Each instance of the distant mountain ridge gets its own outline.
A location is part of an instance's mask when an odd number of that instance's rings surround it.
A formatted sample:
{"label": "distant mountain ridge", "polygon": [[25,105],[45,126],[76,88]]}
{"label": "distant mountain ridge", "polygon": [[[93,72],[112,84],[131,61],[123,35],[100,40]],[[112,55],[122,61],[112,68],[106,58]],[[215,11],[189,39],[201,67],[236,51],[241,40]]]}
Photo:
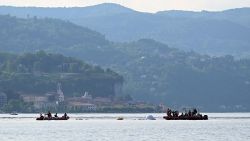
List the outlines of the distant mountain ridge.
{"label": "distant mountain ridge", "polygon": [[79,8],[81,7],[71,8],[51,8],[7,7],[0,7],[0,14],[8,14],[24,18],[36,16],[39,17],[44,17],[57,18],[70,21],[79,25],[90,28],[103,34],[110,40],[124,42],[138,40],[142,38],[150,38],[167,44],[172,47],[178,48],[189,51],[192,50],[205,54],[214,55],[223,55],[230,54],[239,57],[250,57],[250,42],[248,38],[250,35],[250,8],[241,8],[215,12],[201,11],[203,12],[177,11],[164,11],[153,14],[151,13],[143,13],[115,4],[106,3],[94,6]]}
{"label": "distant mountain ridge", "polygon": [[174,17],[176,16],[179,17],[183,17],[190,18],[188,17],[195,18],[206,18],[220,20],[224,20],[231,21],[231,22],[239,24],[243,26],[250,27],[250,19],[248,15],[249,12],[250,14],[250,8],[248,7],[243,7],[245,8],[240,8],[232,9],[221,11],[203,11],[199,12],[187,11],[176,10],[164,11],[157,12],[156,14],[161,15],[166,15]]}
{"label": "distant mountain ridge", "polygon": [[0,13],[3,14],[9,14],[15,16],[26,18],[28,16],[48,17],[64,19],[78,18],[87,17],[104,16],[116,14],[133,13],[137,12],[133,10],[122,6],[117,4],[106,3],[98,5],[83,7],[70,7],[66,8],[60,7],[52,7],[48,8],[44,7],[20,7],[4,6],[0,6],[1,8]]}

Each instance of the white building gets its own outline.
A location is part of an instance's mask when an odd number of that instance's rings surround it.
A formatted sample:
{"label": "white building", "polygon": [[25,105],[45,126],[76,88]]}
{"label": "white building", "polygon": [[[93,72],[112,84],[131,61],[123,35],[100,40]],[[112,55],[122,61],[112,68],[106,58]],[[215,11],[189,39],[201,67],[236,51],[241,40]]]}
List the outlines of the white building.
{"label": "white building", "polygon": [[68,105],[71,109],[78,110],[94,111],[98,108],[97,107],[95,104],[86,103],[78,102],[69,102]]}
{"label": "white building", "polygon": [[21,99],[25,102],[28,103],[33,103],[34,108],[39,109],[49,106],[47,105],[48,103],[48,98],[45,96],[41,96],[27,95],[21,95]]}
{"label": "white building", "polygon": [[85,91],[84,95],[81,97],[81,100],[85,102],[91,103],[92,101],[92,95],[91,95],[87,92]]}

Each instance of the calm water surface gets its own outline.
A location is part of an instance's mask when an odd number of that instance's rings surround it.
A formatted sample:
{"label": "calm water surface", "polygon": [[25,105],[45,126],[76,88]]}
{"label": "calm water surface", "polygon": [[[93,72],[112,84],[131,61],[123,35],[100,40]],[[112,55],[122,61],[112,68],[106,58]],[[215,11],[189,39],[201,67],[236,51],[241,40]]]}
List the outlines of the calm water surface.
{"label": "calm water surface", "polygon": [[[158,119],[153,121],[144,120],[145,116],[149,114],[68,114],[71,118],[67,121],[35,121],[36,114],[21,114],[14,116],[7,114],[0,114],[0,141],[41,141],[48,140],[81,141],[167,141],[165,140],[174,141],[198,141],[202,140],[207,141],[250,141],[250,113],[208,113],[209,119],[208,121],[166,121],[161,118],[166,114],[151,114]],[[120,121],[116,120],[117,117],[124,117],[124,120]]]}

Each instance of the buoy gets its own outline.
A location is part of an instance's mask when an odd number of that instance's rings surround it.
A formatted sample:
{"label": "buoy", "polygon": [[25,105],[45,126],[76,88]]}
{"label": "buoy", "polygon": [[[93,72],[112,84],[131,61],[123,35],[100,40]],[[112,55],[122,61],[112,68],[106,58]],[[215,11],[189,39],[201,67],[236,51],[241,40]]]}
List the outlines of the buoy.
{"label": "buoy", "polygon": [[125,118],[122,117],[118,117],[117,120],[123,120]]}
{"label": "buoy", "polygon": [[146,118],[146,120],[157,120],[151,115],[147,115]]}

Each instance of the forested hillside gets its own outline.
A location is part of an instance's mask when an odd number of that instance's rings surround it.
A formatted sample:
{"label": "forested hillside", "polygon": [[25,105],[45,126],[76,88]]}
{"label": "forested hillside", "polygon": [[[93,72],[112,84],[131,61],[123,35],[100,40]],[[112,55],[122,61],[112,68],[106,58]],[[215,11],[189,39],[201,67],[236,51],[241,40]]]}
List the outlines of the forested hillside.
{"label": "forested hillside", "polygon": [[28,20],[23,19],[19,19],[9,16],[0,16],[0,27],[1,25],[0,40],[5,41],[0,43],[0,49],[4,49],[12,52],[16,52],[37,51],[43,49],[48,51],[52,50],[55,51],[59,48],[60,49],[66,49],[73,46],[71,45],[76,45],[80,44],[88,47],[104,45],[108,44],[108,40],[105,40],[104,36],[98,33],[87,28],[83,28],[68,22],[63,22],[59,20],[53,19],[55,20],[47,19],[38,19],[34,17]]}
{"label": "forested hillside", "polygon": [[48,92],[55,91],[58,83],[61,83],[66,96],[72,97],[73,96],[82,95],[84,91],[88,91],[90,93],[95,97],[115,97],[115,91],[114,89],[115,85],[122,85],[123,81],[123,77],[119,75],[113,71],[109,69],[105,70],[98,66],[94,66],[87,64],[82,61],[69,57],[64,56],[59,54],[48,54],[42,51],[40,51],[34,54],[28,53],[21,55],[16,55],[4,53],[0,53],[1,62],[0,63],[0,90],[6,92],[7,96],[9,94],[18,93],[39,95],[43,95]]}
{"label": "forested hillside", "polygon": [[40,17],[46,17],[57,18],[70,21],[77,24],[99,32],[105,35],[110,41],[135,41],[144,38],[150,38],[162,42],[171,46],[172,47],[190,51],[192,50],[204,54],[208,54],[214,56],[220,56],[229,54],[238,57],[250,57],[250,43],[249,39],[250,35],[250,8],[243,8],[214,12],[204,11],[200,12],[184,11],[164,11],[156,13],[143,13],[129,9],[120,5],[112,4],[107,3],[89,7],[63,8],[45,8],[23,7],[0,7],[0,14],[8,14],[26,18],[35,16]]}
{"label": "forested hillside", "polygon": [[145,39],[140,41],[120,45],[121,50],[129,54],[133,61],[128,62],[118,68],[123,71],[125,77],[129,83],[125,86],[129,92],[130,92],[139,99],[142,98],[157,102],[165,102],[173,106],[179,107],[182,106],[196,106],[198,105],[206,109],[215,110],[215,109],[224,110],[245,110],[249,108],[248,100],[250,95],[250,60],[235,60],[233,56],[228,55],[223,57],[213,57],[201,55],[194,52],[184,52],[170,48],[163,44],[150,40]]}
{"label": "forested hillside", "polygon": [[[216,111],[248,111],[250,107],[248,100],[250,97],[250,60],[245,59],[235,60],[233,56],[213,57],[196,53],[191,51],[187,52],[172,48],[166,45],[150,39],[142,39],[137,41],[124,43],[109,42],[104,36],[96,32],[61,20],[32,18],[26,19],[21,19],[8,16],[0,16],[0,23],[4,28],[0,28],[0,34],[5,36],[0,36],[1,51],[14,52],[14,53],[35,52],[38,50],[43,50],[52,53],[61,53],[65,55],[78,58],[92,64],[99,65],[105,68],[110,68],[123,76],[124,80],[123,94],[129,94],[136,100],[143,100],[156,103],[163,103],[169,106],[174,106],[178,107],[185,106],[199,106],[205,110]],[[108,69],[105,71],[97,67],[90,66],[73,59],[63,57],[59,55],[55,55],[39,52],[34,55],[28,54],[19,56],[8,54],[3,54],[0,56],[1,70],[1,86],[11,89],[22,90],[35,90],[46,91],[55,87],[55,83],[60,80],[65,83],[65,89],[68,94],[72,94],[73,89],[79,92],[84,88],[93,90],[96,93],[110,93],[112,96],[111,88],[113,84],[122,82],[122,77]],[[65,69],[61,67],[62,63],[70,63],[69,68]],[[79,73],[80,76],[74,77],[75,73]],[[26,83],[33,83],[30,85],[22,85]],[[40,54],[46,57],[39,58]],[[89,69],[90,67],[90,74],[87,73]]]}

